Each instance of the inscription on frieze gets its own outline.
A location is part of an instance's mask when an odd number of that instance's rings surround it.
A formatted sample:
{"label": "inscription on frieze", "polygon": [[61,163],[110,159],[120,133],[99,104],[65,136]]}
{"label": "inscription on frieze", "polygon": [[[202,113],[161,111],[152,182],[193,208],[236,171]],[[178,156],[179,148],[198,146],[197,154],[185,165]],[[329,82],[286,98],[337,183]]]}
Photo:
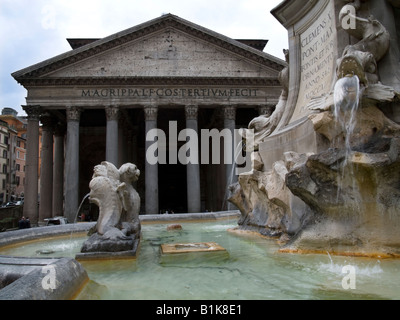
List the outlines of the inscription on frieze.
{"label": "inscription on frieze", "polygon": [[100,88],[98,89],[81,89],[80,93],[82,98],[150,98],[154,97],[163,98],[161,97],[184,98],[190,97],[205,98],[230,97],[257,97],[260,89],[240,88],[166,88]]}
{"label": "inscription on frieze", "polygon": [[329,1],[329,3],[318,18],[300,35],[300,88],[297,103],[292,121],[296,120],[307,115],[307,105],[313,97],[317,97],[330,92],[335,69],[337,56],[337,35],[334,6],[333,1]]}

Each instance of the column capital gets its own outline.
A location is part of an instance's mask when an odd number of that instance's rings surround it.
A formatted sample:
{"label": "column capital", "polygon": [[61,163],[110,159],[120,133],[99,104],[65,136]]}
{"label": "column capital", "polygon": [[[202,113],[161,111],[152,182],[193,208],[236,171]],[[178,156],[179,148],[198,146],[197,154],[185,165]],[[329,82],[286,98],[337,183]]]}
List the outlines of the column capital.
{"label": "column capital", "polygon": [[148,106],[144,106],[144,110],[145,118],[146,121],[155,121],[157,120],[158,108],[157,106],[151,105],[146,105]]}
{"label": "column capital", "polygon": [[236,106],[225,106],[223,110],[224,114],[224,119],[227,120],[235,120],[236,118]]}
{"label": "column capital", "polygon": [[22,106],[23,109],[26,113],[28,117],[28,120],[34,120],[39,121],[40,116],[43,111],[43,109],[41,106],[35,105],[25,105],[27,106]]}
{"label": "column capital", "polygon": [[197,120],[198,116],[198,106],[196,105],[187,105],[186,107],[185,105],[185,109],[186,119],[189,120]]}
{"label": "column capital", "polygon": [[110,105],[112,106],[107,106],[105,107],[106,117],[107,121],[119,120],[119,107],[114,105]]}
{"label": "column capital", "polygon": [[82,111],[82,108],[75,106],[68,106],[67,105],[66,110],[67,121],[78,121],[80,120],[80,116]]}

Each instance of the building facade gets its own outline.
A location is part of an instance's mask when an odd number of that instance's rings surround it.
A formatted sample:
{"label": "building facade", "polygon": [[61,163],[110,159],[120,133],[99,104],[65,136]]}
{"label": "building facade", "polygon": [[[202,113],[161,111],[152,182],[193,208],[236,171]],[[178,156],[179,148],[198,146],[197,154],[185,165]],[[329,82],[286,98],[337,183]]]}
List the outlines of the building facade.
{"label": "building facade", "polygon": [[[156,214],[166,211],[183,212],[218,211],[226,208],[227,186],[232,170],[232,164],[201,161],[200,146],[196,153],[197,160],[186,164],[175,161],[180,149],[186,144],[186,138],[180,139],[178,134],[187,128],[199,134],[203,130],[232,130],[246,126],[255,116],[271,112],[279,99],[281,88],[278,78],[279,72],[286,66],[285,62],[248,45],[254,43],[260,46],[260,41],[234,40],[173,15],[169,14],[102,39],[69,39],[73,50],[14,73],[13,77],[28,90],[25,109],[28,116],[28,138],[26,168],[25,214],[37,221],[62,213],[71,221],[75,219],[79,202],[88,192],[94,166],[105,160],[118,166],[127,162],[134,162],[142,172],[136,187],[142,199],[142,214]],[[160,143],[158,152],[166,152],[166,160],[155,164],[148,161],[146,153],[157,140],[148,138],[153,129],[160,129],[165,135],[164,144]],[[39,210],[34,204],[38,193],[38,138],[40,121],[42,123],[41,194]]]}
{"label": "building facade", "polygon": [[0,193],[0,204],[7,202],[7,194],[8,164],[8,159],[9,147],[8,143],[9,139],[8,125],[4,121],[0,121],[0,188],[1,186]]}
{"label": "building facade", "polygon": [[23,196],[23,192],[24,188],[19,188],[19,183],[20,179],[17,173],[17,165],[16,152],[18,141],[18,134],[17,130],[6,122],[0,119],[0,166],[1,170],[0,177],[0,204],[3,204],[14,201],[21,196]]}
{"label": "building facade", "polygon": [[27,128],[27,123],[25,119],[17,116],[17,111],[11,108],[3,108],[2,113],[0,116],[0,120],[4,121],[9,129],[8,150],[8,156],[9,162],[8,162],[11,185],[8,187],[12,189],[11,194],[12,199],[7,199],[10,201],[14,201],[19,198],[23,198],[24,196],[25,173],[26,167],[25,160],[26,162]]}
{"label": "building facade", "polygon": [[16,163],[15,170],[15,177],[16,193],[17,197],[23,198],[24,196],[25,175],[26,165],[25,166],[26,158],[26,138],[22,137],[18,135],[17,138],[16,148],[15,153],[15,159]]}

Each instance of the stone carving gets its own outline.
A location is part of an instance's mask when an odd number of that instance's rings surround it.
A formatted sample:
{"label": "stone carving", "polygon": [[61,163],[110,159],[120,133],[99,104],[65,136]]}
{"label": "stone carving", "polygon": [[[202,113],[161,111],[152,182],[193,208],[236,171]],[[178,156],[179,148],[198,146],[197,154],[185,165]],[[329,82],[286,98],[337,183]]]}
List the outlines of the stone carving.
{"label": "stone carving", "polygon": [[369,153],[352,152],[347,155],[344,149],[331,149],[310,157],[303,163],[297,166],[287,174],[286,183],[291,192],[300,198],[310,207],[313,214],[313,220],[292,241],[283,251],[320,250],[343,252],[366,252],[399,253],[399,247],[400,239],[398,231],[400,224],[398,217],[400,190],[398,183],[400,169],[399,138],[388,141],[380,141],[370,148]]}
{"label": "stone carving", "polygon": [[39,106],[27,105],[26,106],[22,106],[23,110],[25,111],[28,116],[28,120],[30,120],[39,121],[41,113],[43,112],[43,108]]}
{"label": "stone carving", "polygon": [[[344,6],[339,14],[339,22],[343,26],[343,19],[351,19],[355,21],[355,28],[349,28],[345,30],[349,35],[359,40],[356,44],[347,46],[342,55],[337,61],[336,76],[336,81],[346,76],[358,76],[363,92],[363,105],[365,106],[382,102],[392,101],[396,95],[392,87],[383,85],[379,82],[378,63],[388,51],[390,46],[390,34],[382,24],[371,16],[367,18],[361,18],[357,13],[361,6],[360,0],[357,0]],[[333,108],[333,90],[330,94],[320,97],[316,97],[309,102],[308,109],[315,110],[326,111]],[[356,14],[351,14],[351,9],[349,12],[349,7],[356,9]]]}
{"label": "stone carving", "polygon": [[[337,74],[338,78],[344,77],[348,74],[358,75],[361,83],[366,86],[379,82],[377,64],[388,51],[390,44],[390,34],[382,24],[371,16],[366,19],[361,17],[357,14],[353,16],[348,10],[348,5],[345,5],[339,13],[339,20],[342,25],[343,19],[352,19],[355,24],[355,28],[350,28],[346,29],[347,33],[360,41],[354,45],[350,45],[346,47],[341,58],[338,62]],[[357,12],[361,6],[360,0],[356,0],[350,4]]]}
{"label": "stone carving", "polygon": [[[355,28],[346,29],[347,33],[360,41],[355,44],[347,46],[344,50],[342,57],[337,60],[336,79],[336,84],[342,79],[357,76],[359,80],[361,93],[360,98],[360,107],[357,111],[354,134],[350,142],[352,147],[360,149],[360,146],[368,142],[378,131],[382,134],[398,130],[397,125],[385,116],[377,106],[379,102],[392,102],[396,97],[396,93],[393,88],[379,83],[378,63],[388,51],[390,46],[390,34],[382,24],[371,16],[364,18],[357,14],[352,14],[349,6],[358,13],[362,3],[358,0],[344,6],[339,13],[339,22],[343,26],[343,19],[351,19],[355,21]],[[342,147],[339,142],[344,140],[345,132],[337,124],[337,120],[333,112],[334,102],[334,90],[328,96],[318,97],[312,100],[309,105],[310,110],[328,111],[311,115],[310,119],[313,123],[314,129],[328,139],[332,147]],[[348,94],[343,97],[346,99],[351,96],[350,88],[346,88]]]}
{"label": "stone carving", "polygon": [[235,120],[236,118],[236,107],[234,106],[227,106],[223,108],[224,115],[224,119],[227,120]]}
{"label": "stone carving", "polygon": [[198,114],[198,106],[196,105],[188,105],[186,106],[185,107],[185,111],[186,119],[189,120],[197,120]]}
{"label": "stone carving", "polygon": [[149,106],[144,106],[145,121],[157,121],[158,109],[156,106],[148,105]]}
{"label": "stone carving", "polygon": [[[254,144],[251,143],[252,139],[248,139],[246,142],[246,147],[247,151],[257,151],[260,143],[266,138],[275,130],[279,123],[283,115],[287,102],[289,82],[289,66],[287,66],[280,72],[278,78],[283,88],[279,101],[275,108],[275,111],[271,115],[267,114],[263,114],[255,118],[249,123],[248,130],[254,130]],[[246,136],[249,137],[251,133],[247,130],[243,129],[242,131],[242,135],[246,140]],[[289,65],[289,50],[283,50],[285,57],[286,61]]]}
{"label": "stone carving", "polygon": [[107,121],[118,120],[119,118],[119,107],[117,106],[107,106],[106,108],[105,106],[106,117]]}
{"label": "stone carving", "polygon": [[80,116],[82,111],[82,108],[74,106],[68,106],[67,105],[66,110],[67,121],[78,121],[80,120]]}
{"label": "stone carving", "polygon": [[112,252],[129,251],[133,249],[136,240],[140,239],[140,223],[139,219],[140,201],[140,197],[131,184],[138,179],[140,172],[134,164],[128,163],[121,166],[119,170],[111,163],[105,161],[95,167],[92,179],[89,184],[90,190],[90,202],[96,204],[99,208],[99,216],[96,226],[90,231],[91,237],[83,244],[81,252],[85,253],[90,252]]}
{"label": "stone carving", "polygon": [[[293,152],[284,153],[284,160],[276,162],[271,170],[267,171],[259,171],[263,168],[254,169],[250,172],[240,175],[238,179],[238,183],[230,187],[232,195],[228,200],[237,206],[241,213],[241,217],[238,223],[242,230],[257,231],[266,236],[279,237],[282,242],[286,241],[300,229],[306,217],[303,210],[292,210],[290,203],[296,200],[290,190],[286,185],[285,177],[295,164],[306,160],[306,155],[300,155]],[[252,157],[257,158],[257,154]]]}
{"label": "stone carving", "polygon": [[[312,222],[297,235],[284,251],[322,250],[345,252],[350,251],[399,253],[398,246],[400,240],[398,233],[399,221],[396,217],[400,190],[397,183],[399,172],[399,146],[400,126],[388,118],[380,109],[378,104],[395,101],[396,94],[392,88],[379,83],[378,63],[389,49],[390,35],[381,23],[371,17],[366,19],[354,14],[356,28],[345,30],[352,36],[358,39],[358,43],[346,47],[341,58],[337,62],[337,80],[333,94],[334,99],[319,100],[319,104],[327,111],[310,116],[316,131],[328,139],[330,148],[318,154],[312,155],[289,171],[286,177],[286,186],[298,197],[307,204],[313,217]],[[339,22],[349,13],[345,5],[339,14]],[[358,11],[361,7],[361,1],[356,1],[350,4]],[[361,90],[357,90],[358,81]],[[331,109],[335,103],[335,112]]]}
{"label": "stone carving", "polygon": [[[314,111],[309,117],[317,134],[317,147],[313,154],[282,153],[280,161],[275,162],[269,170],[261,163],[267,156],[263,154],[261,158],[254,155],[255,162],[252,171],[239,176],[238,184],[231,186],[232,196],[229,200],[237,206],[242,214],[239,223],[240,230],[254,230],[266,236],[280,236],[281,243],[285,242],[282,252],[332,252],[343,254],[373,255],[377,253],[389,256],[400,254],[400,239],[398,231],[400,224],[398,212],[400,192],[399,182],[400,164],[400,125],[391,119],[389,112],[382,112],[399,107],[398,93],[391,87],[380,83],[378,64],[390,47],[389,34],[382,24],[371,17],[361,18],[368,10],[367,1],[355,1],[350,4],[358,11],[351,18],[356,20],[356,29],[345,30],[359,42],[347,46],[337,62],[336,74],[332,84],[333,91],[323,96],[312,98],[307,107]],[[339,13],[338,25],[343,25],[342,20],[348,12],[345,6]],[[256,132],[260,136],[267,127],[261,125]],[[253,127],[261,123],[261,118],[253,120]]]}

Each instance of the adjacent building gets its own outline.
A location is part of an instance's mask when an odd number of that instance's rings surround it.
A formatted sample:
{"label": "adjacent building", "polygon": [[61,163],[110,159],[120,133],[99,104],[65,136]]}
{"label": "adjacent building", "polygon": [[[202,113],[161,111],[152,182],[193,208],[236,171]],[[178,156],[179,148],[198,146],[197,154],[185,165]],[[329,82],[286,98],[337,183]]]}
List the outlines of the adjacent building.
{"label": "adjacent building", "polygon": [[24,192],[25,172],[26,168],[25,164],[26,156],[26,132],[27,128],[26,123],[23,119],[17,117],[17,112],[11,108],[3,108],[0,118],[1,129],[0,132],[0,164],[1,168],[0,183],[0,204],[17,200],[24,197]]}
{"label": "adjacent building", "polygon": [[[27,137],[27,116],[18,116],[18,112],[12,108],[6,107],[2,109],[0,117],[1,130],[0,135],[0,156],[1,176],[0,205],[9,202],[13,202],[19,199],[23,199],[25,195],[25,184]],[[37,184],[40,186],[41,152],[39,152],[38,165],[38,179]],[[40,151],[42,148],[42,129],[40,126],[39,131],[38,145]],[[38,200],[40,199],[40,188],[39,189]]]}
{"label": "adjacent building", "polygon": [[9,160],[8,162],[9,148],[9,128],[6,122],[0,120],[0,205],[7,201],[7,181],[9,177],[8,174],[8,166]]}

